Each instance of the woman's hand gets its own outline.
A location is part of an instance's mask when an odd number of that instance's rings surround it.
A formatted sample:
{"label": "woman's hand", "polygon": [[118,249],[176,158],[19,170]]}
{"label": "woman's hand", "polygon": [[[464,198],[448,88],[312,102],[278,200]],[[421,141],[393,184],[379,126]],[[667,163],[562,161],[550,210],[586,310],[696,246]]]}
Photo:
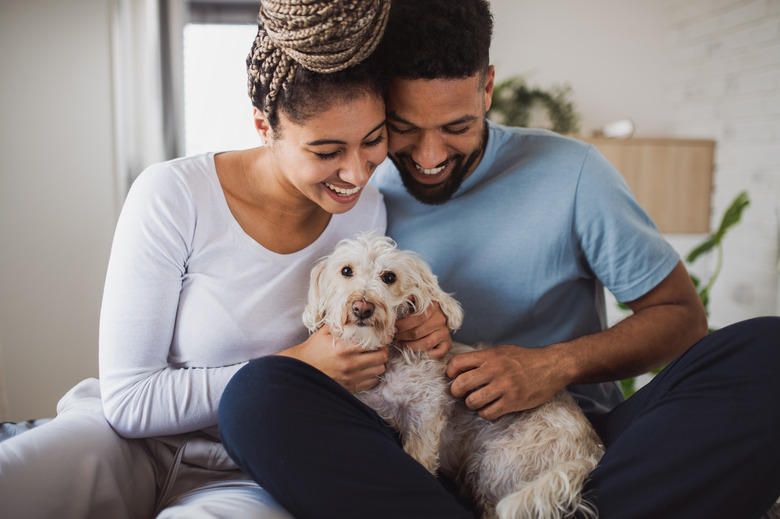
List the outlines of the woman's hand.
{"label": "woman's hand", "polygon": [[379,383],[379,376],[385,372],[385,364],[388,358],[388,352],[387,347],[375,351],[365,352],[347,348],[343,342],[334,338],[326,324],[313,334],[303,343],[280,352],[276,355],[292,357],[307,363],[318,369],[329,376],[352,393],[373,388]]}
{"label": "woman's hand", "polygon": [[415,351],[426,351],[434,359],[442,359],[452,346],[452,339],[446,317],[437,303],[433,302],[422,314],[418,315],[413,314],[397,321],[395,338],[399,345],[403,345]]}

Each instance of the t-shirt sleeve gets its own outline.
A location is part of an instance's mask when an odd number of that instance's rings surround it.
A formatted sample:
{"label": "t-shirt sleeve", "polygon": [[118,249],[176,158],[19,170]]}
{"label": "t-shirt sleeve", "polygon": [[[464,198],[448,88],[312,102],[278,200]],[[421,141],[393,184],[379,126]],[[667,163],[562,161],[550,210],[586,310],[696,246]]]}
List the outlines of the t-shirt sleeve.
{"label": "t-shirt sleeve", "polygon": [[637,202],[622,176],[595,148],[591,147],[583,163],[575,195],[574,230],[579,239],[582,253],[593,273],[620,302],[627,302],[637,299],[659,284],[673,269],[680,260],[679,255],[663,237],[653,222]]}
{"label": "t-shirt sleeve", "polygon": [[216,425],[219,399],[225,386],[240,365],[209,368],[175,368],[168,365],[168,358],[174,332],[183,277],[186,270],[197,213],[186,183],[164,163],[147,169],[134,183],[127,197],[117,224],[108,267],[101,311],[99,342],[101,392],[106,418],[119,433],[127,437],[142,437],[181,433]]}

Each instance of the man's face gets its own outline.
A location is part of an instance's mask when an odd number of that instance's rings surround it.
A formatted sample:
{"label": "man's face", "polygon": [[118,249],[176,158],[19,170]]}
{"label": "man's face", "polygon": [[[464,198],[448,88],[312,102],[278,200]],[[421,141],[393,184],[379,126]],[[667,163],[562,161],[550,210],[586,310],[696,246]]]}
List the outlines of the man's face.
{"label": "man's face", "polygon": [[404,79],[391,80],[387,105],[389,145],[388,154],[400,172],[402,180],[409,193],[422,202],[429,204],[441,204],[449,200],[464,180],[477,166],[484,150],[486,138],[486,113],[491,103],[495,70],[491,65],[484,80],[480,75],[459,79],[412,80]]}

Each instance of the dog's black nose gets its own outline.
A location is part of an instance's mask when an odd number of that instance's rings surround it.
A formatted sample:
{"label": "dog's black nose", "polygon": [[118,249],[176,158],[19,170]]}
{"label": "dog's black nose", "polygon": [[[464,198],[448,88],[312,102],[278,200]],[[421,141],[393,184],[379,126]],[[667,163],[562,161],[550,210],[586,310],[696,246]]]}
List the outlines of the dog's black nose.
{"label": "dog's black nose", "polygon": [[353,316],[359,319],[366,319],[372,316],[375,308],[373,304],[362,300],[357,300],[352,303],[352,308],[351,308]]}

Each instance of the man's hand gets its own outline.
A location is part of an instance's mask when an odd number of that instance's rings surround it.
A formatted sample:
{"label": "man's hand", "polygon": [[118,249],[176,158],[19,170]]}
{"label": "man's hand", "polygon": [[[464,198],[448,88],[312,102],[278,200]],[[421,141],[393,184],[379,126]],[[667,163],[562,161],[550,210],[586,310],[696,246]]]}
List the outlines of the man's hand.
{"label": "man's hand", "polygon": [[408,347],[414,351],[426,351],[432,359],[442,359],[452,346],[452,340],[446,317],[437,303],[433,302],[421,315],[412,315],[397,321],[395,339],[401,345]]}
{"label": "man's hand", "polygon": [[654,288],[641,297],[626,303],[634,313],[606,330],[559,343],[537,348],[504,345],[487,350],[455,356],[449,362],[447,374],[453,380],[451,391],[455,397],[465,397],[467,406],[478,411],[483,418],[494,419],[511,412],[529,409],[545,403],[559,391],[570,384],[586,384],[617,380],[638,375],[670,362],[707,333],[706,313],[684,265],[681,260],[668,276]]}
{"label": "man's hand", "polygon": [[511,412],[527,410],[538,406],[548,401],[566,385],[558,364],[551,351],[546,348],[528,348],[510,345],[505,345],[485,350],[457,355],[450,360],[446,374],[452,379],[451,392],[457,398],[465,398],[466,407],[477,411],[482,418],[493,420]]}
{"label": "man's hand", "polygon": [[365,352],[347,348],[343,342],[334,338],[326,324],[309,337],[304,343],[279,352],[278,355],[296,358],[313,366],[329,376],[352,393],[373,388],[379,383],[379,376],[386,371],[385,364],[388,359],[388,351],[386,347],[372,352]]}

